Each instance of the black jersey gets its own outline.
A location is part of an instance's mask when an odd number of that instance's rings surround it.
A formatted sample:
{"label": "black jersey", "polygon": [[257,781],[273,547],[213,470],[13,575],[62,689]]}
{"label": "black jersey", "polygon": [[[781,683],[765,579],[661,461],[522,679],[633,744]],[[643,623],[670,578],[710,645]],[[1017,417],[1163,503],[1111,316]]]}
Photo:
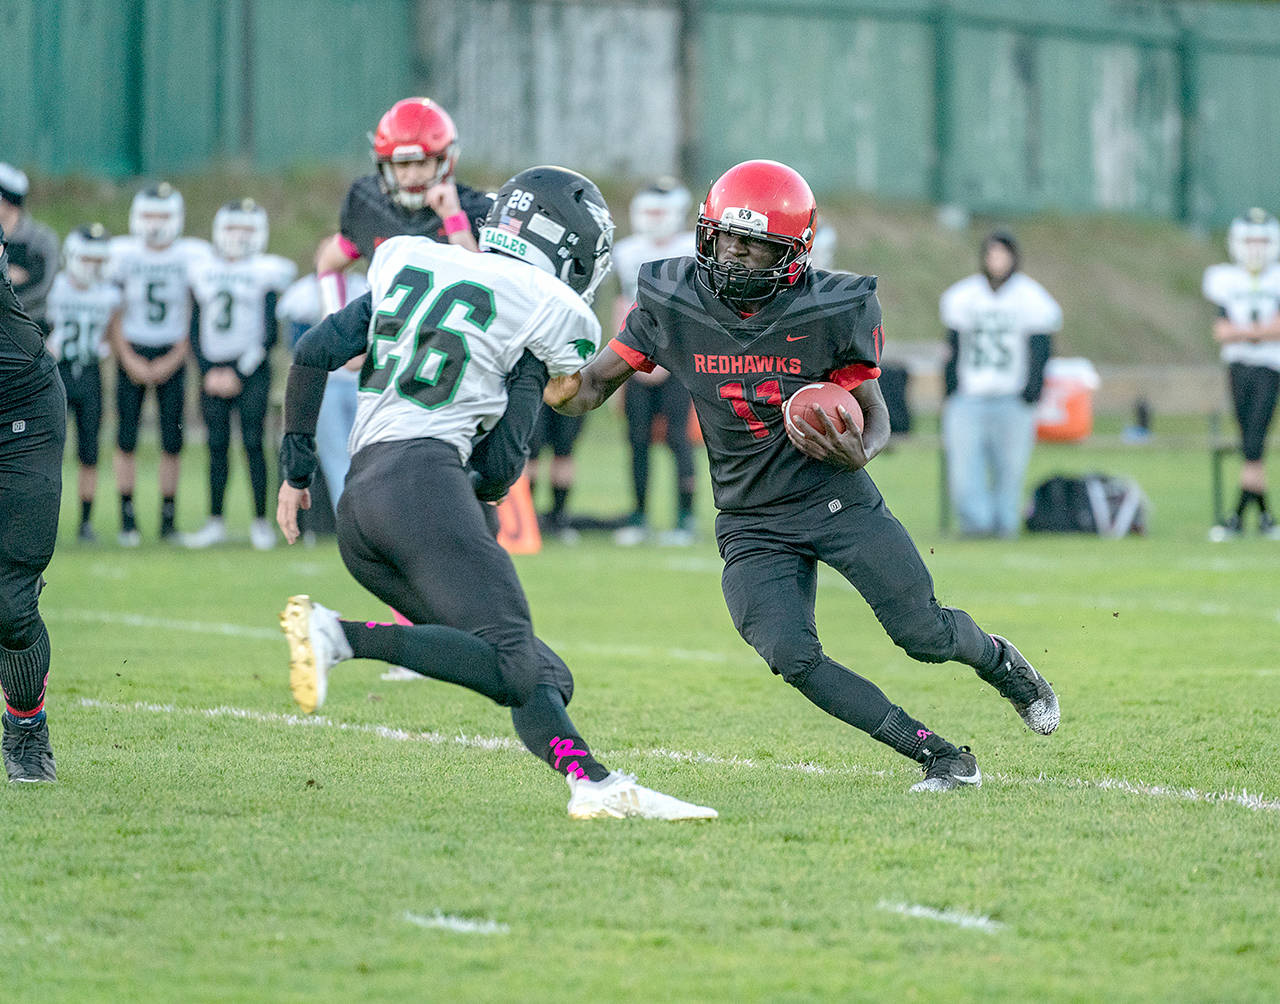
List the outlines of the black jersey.
{"label": "black jersey", "polygon": [[[9,275],[7,254],[2,243],[0,243],[0,412],[27,399],[53,381],[57,365],[51,354],[45,350],[43,331],[25,312],[14,291]],[[0,242],[3,242],[3,231],[0,229]]]}
{"label": "black jersey", "polygon": [[[396,204],[383,190],[378,175],[367,175],[356,180],[349,190],[340,215],[340,234],[367,260],[371,260],[375,249],[383,241],[396,235],[425,236],[443,243],[447,241],[442,219],[429,206],[412,212]],[[489,195],[458,183],[457,190],[462,210],[470,220],[472,233],[477,236],[492,203]]]}
{"label": "black jersey", "polygon": [[847,387],[878,376],[883,337],[875,277],[808,269],[795,284],[747,319],[725,305],[697,280],[694,258],[679,258],[645,264],[640,273],[637,302],[611,346],[633,367],[647,371],[657,364],[669,370],[690,390],[708,452],[716,506],[722,510],[747,510],[800,498],[839,473],[837,467],[805,456],[786,438],[782,403],[805,383],[832,379]]}

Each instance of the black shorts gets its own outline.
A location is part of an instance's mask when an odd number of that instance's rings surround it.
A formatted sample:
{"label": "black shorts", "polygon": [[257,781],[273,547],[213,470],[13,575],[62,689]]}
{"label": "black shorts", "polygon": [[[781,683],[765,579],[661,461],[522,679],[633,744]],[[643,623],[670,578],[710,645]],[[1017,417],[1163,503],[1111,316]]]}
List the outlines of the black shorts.
{"label": "black shorts", "polygon": [[545,447],[550,446],[556,457],[567,457],[571,455],[584,421],[582,417],[564,416],[548,406],[543,405],[531,437],[529,447],[529,457],[535,460]]}
{"label": "black shorts", "polygon": [[66,391],[68,408],[74,415],[76,427],[77,456],[80,464],[87,467],[96,467],[99,457],[99,440],[102,412],[102,386],[100,365],[95,361],[91,366],[82,368],[78,363],[59,362],[59,372]]}
{"label": "black shorts", "polygon": [[61,473],[66,424],[66,402],[61,380],[56,377],[23,404],[7,408],[0,416],[0,644],[11,649],[23,649],[34,643],[40,628],[37,601],[40,577],[52,557],[56,540],[61,494]]}
{"label": "black shorts", "polygon": [[[168,454],[175,455],[180,453],[183,445],[183,414],[186,366],[184,362],[166,382],[155,387],[158,408],[162,450]],[[132,453],[136,451],[141,411],[147,388],[132,382],[122,367],[117,366],[116,401],[118,418],[117,445],[123,453]],[[132,349],[145,359],[152,360],[165,355],[173,346],[147,346],[131,345]]]}
{"label": "black shorts", "polygon": [[1236,416],[1241,430],[1242,453],[1246,461],[1259,461],[1263,458],[1268,431],[1275,411],[1280,384],[1280,371],[1264,366],[1256,366],[1240,363],[1231,363],[1228,368],[1229,383]]}
{"label": "black shorts", "polygon": [[338,542],[344,564],[360,584],[415,624],[441,624],[465,630],[491,643],[497,651],[502,675],[520,705],[540,682],[556,685],[567,702],[573,686],[563,662],[546,656],[534,636],[528,604],[509,556],[492,534],[455,447],[439,440],[420,439],[367,445],[353,456],[337,511]]}

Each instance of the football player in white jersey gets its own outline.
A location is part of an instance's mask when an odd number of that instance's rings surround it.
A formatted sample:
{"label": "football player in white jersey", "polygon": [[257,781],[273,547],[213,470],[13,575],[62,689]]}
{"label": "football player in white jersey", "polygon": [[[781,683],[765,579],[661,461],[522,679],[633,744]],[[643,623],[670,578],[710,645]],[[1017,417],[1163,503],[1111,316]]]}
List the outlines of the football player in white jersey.
{"label": "football player in white jersey", "polygon": [[1240,493],[1235,511],[1210,530],[1210,538],[1219,542],[1241,534],[1245,515],[1251,504],[1259,509],[1258,526],[1262,535],[1280,540],[1275,517],[1268,509],[1264,453],[1267,435],[1275,410],[1280,382],[1280,221],[1262,209],[1254,208],[1232,222],[1228,232],[1228,250],[1233,262],[1209,266],[1203,277],[1203,295],[1219,309],[1212,333],[1221,347],[1220,357],[1227,365],[1230,391],[1241,434],[1243,461],[1240,476]]}
{"label": "football player in white jersey", "polygon": [[113,239],[109,275],[124,293],[124,311],[109,329],[109,341],[118,363],[116,390],[118,426],[115,468],[121,508],[120,545],[137,547],[141,540],[134,512],[135,460],[140,414],[147,389],[154,389],[159,412],[162,451],[159,468],[161,499],[161,539],[175,537],[175,498],[179,480],[185,374],[193,309],[189,272],[193,263],[211,254],[208,243],[182,235],[186,215],[181,193],[166,182],[137,192],[130,207],[129,235]]}
{"label": "football player in white jersey", "polygon": [[593,182],[561,167],[538,167],[521,172],[503,186],[481,232],[482,254],[419,237],[392,237],[377,248],[368,271],[372,292],[321,322],[299,340],[288,378],[278,522],[290,544],[298,537],[297,512],[310,504],[307,486],[315,467],[314,428],[328,373],[363,352],[358,409],[350,441],[352,460],[338,509],[338,540],[344,562],[357,581],[412,622],[409,626],[345,620],[306,596],[291,597],[280,619],[290,646],[291,688],[300,708],[311,713],[325,700],[331,668],[346,658],[374,658],[469,688],[511,709],[514,727],[527,748],[568,780],[570,817],[714,818],[715,812],[639,786],[633,776],[602,767],[565,711],[573,686],[567,667],[533,634],[528,605],[510,558],[489,530],[468,469],[476,438],[499,425],[509,410],[506,379],[528,349],[542,363],[545,379],[575,373],[598,349],[602,329],[588,304],[610,264],[613,224],[606,204]]}
{"label": "football player in white jersey", "polygon": [[1034,441],[1034,409],[1042,391],[1045,366],[1052,352],[1052,336],[1062,328],[1062,312],[1056,301],[1040,284],[1020,271],[1017,242],[1007,232],[995,231],[980,245],[981,271],[952,285],[941,296],[940,311],[950,350],[944,373],[946,396],[941,420],[951,504],[963,536],[1012,538],[1019,532],[1022,485]]}
{"label": "football player in white jersey", "polygon": [[267,518],[267,470],[263,440],[271,377],[269,353],[277,338],[276,302],[298,272],[294,262],[265,252],[269,235],[267,211],[250,198],[226,203],[215,214],[211,233],[215,254],[192,265],[191,282],[198,310],[193,352],[201,377],[201,409],[207,431],[209,460],[210,517],[201,529],[182,537],[186,547],[203,548],[227,541],[224,511],[232,410],[239,412],[241,436],[249,470],[254,516],[250,528],[250,543],[260,551],[275,546],[275,529]]}
{"label": "football player in white jersey", "polygon": [[63,267],[53,280],[47,302],[47,320],[50,326],[49,350],[59,362],[59,369],[67,394],[68,407],[75,415],[77,434],[77,451],[79,463],[78,494],[81,506],[78,540],[90,544],[97,539],[90,520],[96,487],[102,410],[101,361],[110,354],[105,336],[110,323],[122,306],[121,290],[105,278],[110,251],[110,236],[100,222],[73,229],[63,244]]}
{"label": "football player in white jersey", "polygon": [[[627,420],[634,496],[633,511],[626,524],[615,532],[615,542],[622,546],[636,546],[652,539],[647,512],[650,443],[655,419],[662,417],[665,423],[665,441],[676,461],[677,526],[660,537],[663,543],[683,547],[693,543],[695,530],[693,505],[696,480],[691,447],[687,433],[691,399],[687,389],[660,366],[651,373],[637,373],[624,390],[624,409]],[[618,242],[613,257],[621,291],[614,304],[614,331],[619,329],[636,300],[639,269],[645,263],[669,258],[692,257],[695,252],[695,236],[687,221],[691,205],[690,192],[674,178],[663,177],[637,192],[630,204],[631,235]],[[565,415],[559,421],[582,421]]]}

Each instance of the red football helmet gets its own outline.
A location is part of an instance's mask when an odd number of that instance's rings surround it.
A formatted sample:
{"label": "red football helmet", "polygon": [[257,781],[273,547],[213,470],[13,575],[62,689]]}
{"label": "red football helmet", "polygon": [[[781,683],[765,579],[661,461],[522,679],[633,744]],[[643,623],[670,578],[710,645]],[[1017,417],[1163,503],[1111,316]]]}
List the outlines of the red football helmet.
{"label": "red football helmet", "polygon": [[[696,228],[696,257],[699,277],[714,294],[737,309],[759,309],[785,287],[795,283],[807,267],[813,243],[816,214],[815,198],[802,175],[784,164],[767,160],[752,160],[734,166],[713,183],[700,210]],[[740,264],[718,262],[716,254],[717,234],[730,233],[780,245],[781,256],[777,264],[767,268],[748,269]]]}
{"label": "red football helmet", "polygon": [[[396,102],[380,119],[376,132],[371,136],[372,152],[384,189],[391,198],[403,207],[413,210],[423,208],[426,189],[452,176],[457,157],[457,132],[451,117],[437,104],[429,98],[413,97]],[[425,185],[402,189],[396,180],[391,164],[425,160],[429,158],[437,158],[437,171]]]}

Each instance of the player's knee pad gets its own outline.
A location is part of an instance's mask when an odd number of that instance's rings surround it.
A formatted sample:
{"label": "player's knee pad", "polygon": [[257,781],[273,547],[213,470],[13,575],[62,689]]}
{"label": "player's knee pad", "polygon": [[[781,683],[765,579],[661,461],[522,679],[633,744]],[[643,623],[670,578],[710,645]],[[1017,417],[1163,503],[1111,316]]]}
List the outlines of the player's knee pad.
{"label": "player's knee pad", "polygon": [[915,660],[930,663],[946,662],[952,658],[955,646],[955,632],[953,624],[936,601],[921,604],[906,604],[881,617],[881,623],[893,642]]}

